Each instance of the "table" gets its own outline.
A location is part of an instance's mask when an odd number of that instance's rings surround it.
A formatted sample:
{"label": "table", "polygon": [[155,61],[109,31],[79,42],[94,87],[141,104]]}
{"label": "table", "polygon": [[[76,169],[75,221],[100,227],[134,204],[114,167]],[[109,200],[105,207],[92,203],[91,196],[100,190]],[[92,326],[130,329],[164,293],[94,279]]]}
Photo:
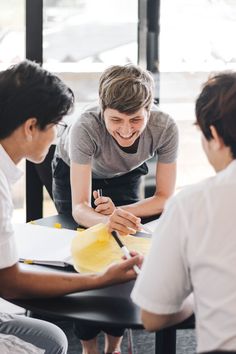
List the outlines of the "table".
{"label": "table", "polygon": [[[122,327],[134,329],[143,329],[140,314],[140,309],[131,301],[130,296],[134,283],[134,280],[127,283],[115,285],[101,289],[92,290],[68,295],[62,297],[45,299],[10,300],[15,304],[40,315],[44,315],[54,317],[59,317],[74,320],[78,320],[82,323],[115,327]],[[156,348],[155,352],[159,354],[176,354],[176,330],[194,328],[194,316],[180,324],[160,331],[156,333]],[[56,223],[60,223],[65,228],[76,229],[78,226],[71,216],[59,215],[37,220],[38,225],[52,226]],[[30,267],[30,269],[48,271],[48,267],[32,265],[22,265],[22,267]]]}

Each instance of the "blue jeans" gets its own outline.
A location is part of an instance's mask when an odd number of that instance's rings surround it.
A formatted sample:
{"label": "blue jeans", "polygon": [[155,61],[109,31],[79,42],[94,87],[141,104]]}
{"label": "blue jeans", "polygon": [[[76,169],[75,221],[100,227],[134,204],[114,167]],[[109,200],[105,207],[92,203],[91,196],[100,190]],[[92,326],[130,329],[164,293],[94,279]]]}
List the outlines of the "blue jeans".
{"label": "blue jeans", "polygon": [[[64,333],[60,328],[53,324],[45,321],[31,318],[23,316],[17,315],[4,314],[4,320],[0,322],[0,334],[12,335],[41,349],[45,350],[45,354],[63,354],[67,353],[67,348],[68,346],[67,339]],[[17,347],[16,350],[17,353]]]}

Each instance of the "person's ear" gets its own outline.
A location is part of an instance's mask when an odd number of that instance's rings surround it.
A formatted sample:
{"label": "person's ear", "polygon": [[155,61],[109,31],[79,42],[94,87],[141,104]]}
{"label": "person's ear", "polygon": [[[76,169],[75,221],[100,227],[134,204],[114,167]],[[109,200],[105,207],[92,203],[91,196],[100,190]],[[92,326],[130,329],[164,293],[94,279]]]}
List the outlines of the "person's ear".
{"label": "person's ear", "polygon": [[213,148],[215,151],[221,149],[224,145],[223,139],[220,137],[216,129],[212,124],[210,127],[210,130],[213,138],[211,140],[211,144]]}
{"label": "person's ear", "polygon": [[35,118],[30,118],[26,120],[24,124],[24,131],[26,138],[28,141],[32,140],[33,137],[35,133],[35,131],[37,127],[37,119]]}

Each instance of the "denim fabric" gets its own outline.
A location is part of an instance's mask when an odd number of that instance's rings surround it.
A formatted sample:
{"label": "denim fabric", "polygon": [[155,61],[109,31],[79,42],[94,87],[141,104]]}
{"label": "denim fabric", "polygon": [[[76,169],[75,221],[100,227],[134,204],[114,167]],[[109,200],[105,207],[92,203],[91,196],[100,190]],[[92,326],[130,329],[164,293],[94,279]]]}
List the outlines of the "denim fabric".
{"label": "denim fabric", "polygon": [[70,214],[71,216],[72,210],[71,194],[70,179],[70,169],[68,165],[60,158],[54,156],[52,163],[52,190],[53,200],[58,213],[61,214]]}
{"label": "denim fabric", "polygon": [[[108,179],[92,179],[92,190],[102,189],[103,195],[111,198],[116,206],[131,204],[137,202],[140,198],[140,190],[141,176],[148,174],[148,168],[146,163],[144,163],[134,170],[122,176]],[[52,188],[53,199],[57,210],[59,214],[71,214],[72,210],[71,203],[70,171],[70,167],[59,157],[55,156],[52,162],[53,179]],[[93,202],[93,198],[91,195],[92,201],[92,206],[94,206]]]}
{"label": "denim fabric", "polygon": [[[64,333],[60,328],[53,324],[45,321],[22,316],[16,315],[3,314],[5,315],[0,322],[0,334],[11,335],[16,337],[26,342],[32,344],[35,346],[44,350],[46,354],[63,354],[67,353],[67,349],[68,345],[66,337]],[[11,353],[17,352],[17,348],[13,348]],[[27,352],[30,353],[30,350]],[[0,351],[1,353],[1,346]]]}

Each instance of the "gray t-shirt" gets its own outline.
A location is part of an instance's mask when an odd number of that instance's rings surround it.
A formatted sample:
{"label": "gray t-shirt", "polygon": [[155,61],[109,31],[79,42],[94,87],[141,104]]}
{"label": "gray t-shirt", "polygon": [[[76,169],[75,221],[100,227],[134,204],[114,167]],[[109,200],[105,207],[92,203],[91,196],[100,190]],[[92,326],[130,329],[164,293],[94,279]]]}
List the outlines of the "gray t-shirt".
{"label": "gray t-shirt", "polygon": [[127,153],[120,148],[114,139],[108,132],[100,113],[100,108],[96,106],[85,111],[60,140],[57,146],[56,154],[63,159],[64,162],[70,165],[70,161],[80,164],[91,164],[93,178],[110,178],[120,176],[127,173],[136,168],[156,155],[159,162],[166,163],[171,163],[175,161],[177,157],[178,137],[178,132],[176,124],[171,117],[155,108],[152,110],[146,127],[140,136],[138,147],[136,153]]}

